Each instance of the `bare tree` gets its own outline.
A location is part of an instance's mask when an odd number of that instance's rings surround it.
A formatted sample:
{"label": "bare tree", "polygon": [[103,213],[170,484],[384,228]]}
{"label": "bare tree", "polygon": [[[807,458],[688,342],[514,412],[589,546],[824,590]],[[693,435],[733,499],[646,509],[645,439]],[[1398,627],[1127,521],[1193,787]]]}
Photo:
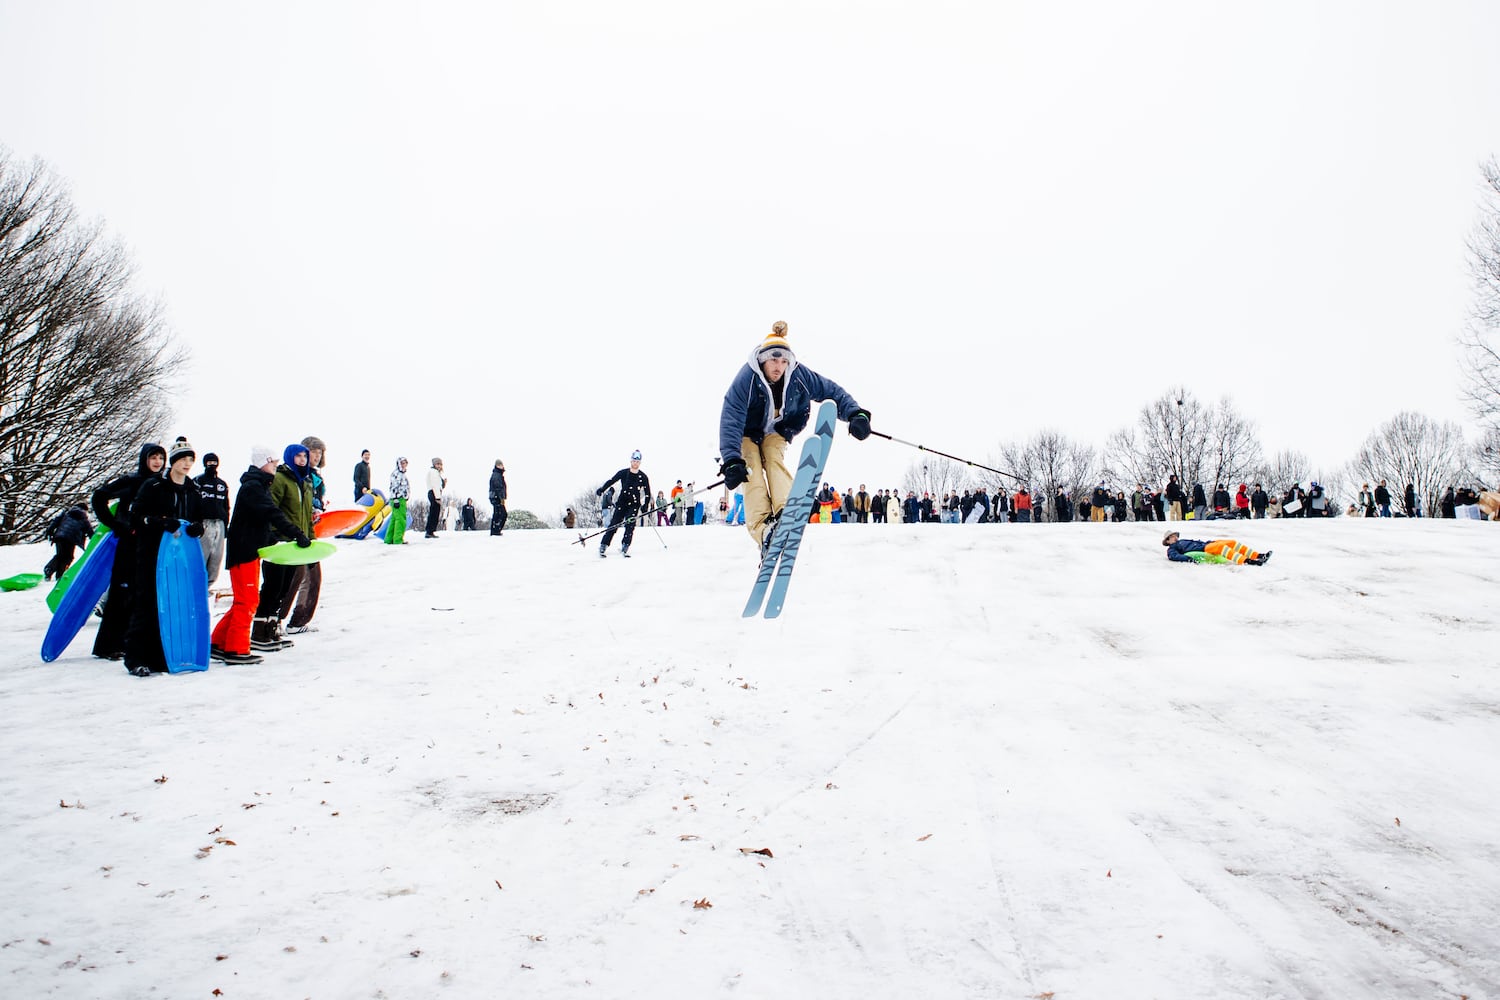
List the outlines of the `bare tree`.
{"label": "bare tree", "polygon": [[949,491],[967,489],[972,477],[971,467],[936,455],[912,462],[902,480],[903,488],[920,494],[927,493],[936,498],[946,495]]}
{"label": "bare tree", "polygon": [[[597,527],[601,525],[603,516],[601,499],[594,491],[593,487],[584,487],[575,497],[571,506],[575,513],[577,527],[581,529]],[[557,515],[556,524],[561,526],[565,512]]]}
{"label": "bare tree", "polygon": [[1025,444],[1014,443],[1003,444],[1000,449],[1005,467],[1030,484],[1033,495],[1033,520],[1051,520],[1055,515],[1052,501],[1060,487],[1070,498],[1076,496],[1087,486],[1094,482],[1097,465],[1093,448],[1074,442],[1054,431],[1042,431]]}
{"label": "bare tree", "polygon": [[101,225],[78,223],[66,192],[40,162],[19,166],[5,149],[0,149],[0,546],[36,537],[53,513],[73,503],[85,502],[93,487],[109,475],[134,467],[140,444],[158,436],[168,417],[168,373],[182,361],[182,354],[172,350],[157,309],[130,294],[130,263],[119,245],[104,240]]}
{"label": "bare tree", "polygon": [[1377,482],[1382,478],[1387,480],[1394,494],[1400,495],[1407,483],[1412,483],[1425,511],[1435,511],[1444,489],[1463,480],[1469,458],[1460,426],[1451,422],[1440,424],[1421,414],[1408,411],[1398,414],[1371,434],[1350,463],[1350,471],[1361,481]]}
{"label": "bare tree", "polygon": [[1106,441],[1104,475],[1118,484],[1141,482],[1159,486],[1175,473],[1186,488],[1200,481],[1211,489],[1214,484],[1247,481],[1263,458],[1253,422],[1239,414],[1227,398],[1212,406],[1203,403],[1184,387],[1174,387],[1142,409],[1134,427],[1117,431]]}
{"label": "bare tree", "polygon": [[1480,217],[1467,242],[1470,274],[1474,291],[1468,326],[1461,338],[1465,383],[1462,394],[1479,420],[1490,427],[1500,427],[1500,164],[1493,158],[1481,165],[1483,189]]}
{"label": "bare tree", "polygon": [[1134,429],[1125,428],[1112,433],[1106,441],[1102,459],[1100,473],[1108,481],[1119,486],[1128,488],[1138,483],[1159,489],[1166,477],[1140,442],[1140,437]]}
{"label": "bare tree", "polygon": [[1261,482],[1268,493],[1283,493],[1294,484],[1306,485],[1312,479],[1311,462],[1304,453],[1293,450],[1285,450],[1276,454],[1270,461],[1251,473],[1255,480]]}
{"label": "bare tree", "polygon": [[1492,489],[1500,486],[1500,429],[1488,427],[1473,448],[1471,464],[1473,471],[1472,478]]}
{"label": "bare tree", "polygon": [[1220,401],[1211,414],[1209,433],[1203,470],[1209,477],[1203,481],[1230,485],[1243,481],[1248,481],[1253,469],[1261,462],[1261,448],[1252,422],[1238,413],[1227,398]]}

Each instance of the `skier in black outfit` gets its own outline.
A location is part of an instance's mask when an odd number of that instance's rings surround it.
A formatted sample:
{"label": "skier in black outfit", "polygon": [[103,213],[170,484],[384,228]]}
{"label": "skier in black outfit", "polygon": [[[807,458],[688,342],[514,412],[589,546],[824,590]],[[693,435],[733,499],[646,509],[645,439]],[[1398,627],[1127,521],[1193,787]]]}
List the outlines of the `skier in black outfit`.
{"label": "skier in black outfit", "polygon": [[44,580],[50,580],[54,577],[61,577],[73,563],[75,549],[87,545],[94,528],[82,508],[74,505],[52,521],[45,533],[46,539],[54,545],[55,555],[44,567]]}
{"label": "skier in black outfit", "polygon": [[620,493],[614,505],[614,515],[599,547],[599,556],[604,557],[617,529],[624,524],[621,554],[628,557],[628,550],[633,538],[636,519],[642,506],[643,498],[649,499],[651,495],[648,476],[640,470],[641,454],[638,450],[632,453],[629,467],[620,470],[595,491],[597,496],[602,496],[613,483],[620,483]]}
{"label": "skier in black outfit", "polygon": [[491,536],[501,536],[508,516],[506,504],[508,494],[505,476],[505,469],[503,461],[497,459],[490,475],[488,496],[492,509],[490,532]]}
{"label": "skier in black outfit", "polygon": [[190,537],[201,538],[203,533],[198,486],[188,475],[196,458],[194,449],[180,437],[173,445],[166,474],[148,478],[142,484],[131,507],[131,520],[136,544],[131,616],[124,639],[124,664],[127,671],[140,678],[167,670],[160,629],[156,586],[158,553],[163,535],[184,529]]}
{"label": "skier in black outfit", "polygon": [[[91,498],[91,505],[97,519],[110,528],[117,540],[109,588],[101,621],[93,647],[93,656],[114,660],[123,659],[125,631],[130,620],[136,546],[129,510],[143,482],[159,474],[166,463],[167,452],[160,444],[148,443],[141,447],[136,471],[107,482],[95,490]],[[115,511],[110,510],[110,501],[118,501]]]}

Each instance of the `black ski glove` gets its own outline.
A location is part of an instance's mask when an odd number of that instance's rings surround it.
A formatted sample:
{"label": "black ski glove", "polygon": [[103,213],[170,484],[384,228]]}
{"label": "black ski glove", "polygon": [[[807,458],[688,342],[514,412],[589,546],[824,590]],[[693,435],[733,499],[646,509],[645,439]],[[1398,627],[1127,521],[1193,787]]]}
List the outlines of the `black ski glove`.
{"label": "black ski glove", "polygon": [[604,491],[602,487],[595,490],[595,495],[602,497]]}
{"label": "black ski glove", "polygon": [[736,458],[725,462],[721,467],[720,471],[723,477],[725,487],[730,490],[736,489],[748,480],[748,469],[743,459]]}
{"label": "black ski glove", "polygon": [[870,422],[871,418],[869,412],[865,410],[860,410],[848,419],[848,433],[857,440],[864,440],[868,438],[871,432]]}
{"label": "black ski glove", "polygon": [[186,529],[187,536],[195,538],[201,538],[204,533],[204,528],[201,522],[190,522]]}
{"label": "black ski glove", "polygon": [[312,542],[307,536],[299,532],[295,538],[296,543],[299,548],[307,548],[311,546]]}

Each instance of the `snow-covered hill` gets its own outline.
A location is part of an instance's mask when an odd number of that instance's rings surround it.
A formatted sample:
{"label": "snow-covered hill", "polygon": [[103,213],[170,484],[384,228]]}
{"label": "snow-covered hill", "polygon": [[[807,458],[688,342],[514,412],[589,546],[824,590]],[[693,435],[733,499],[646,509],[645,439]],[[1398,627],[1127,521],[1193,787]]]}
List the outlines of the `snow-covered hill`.
{"label": "snow-covered hill", "polygon": [[[1238,537],[1276,554],[1265,568],[1174,565],[1164,559],[1160,525],[816,526],[810,529],[784,618],[741,620],[755,555],[743,531],[716,526],[637,533],[632,559],[600,559],[558,530],[418,538],[401,548],[351,541],[327,565],[317,632],[260,665],[141,680],[88,655],[92,624],[59,662],[42,664],[43,590],[1,595],[0,992],[13,997],[664,997],[1479,997],[1500,995],[1499,672],[1500,529],[1476,522],[1336,521],[1235,524]],[[0,576],[41,566],[44,548],[0,549]]]}

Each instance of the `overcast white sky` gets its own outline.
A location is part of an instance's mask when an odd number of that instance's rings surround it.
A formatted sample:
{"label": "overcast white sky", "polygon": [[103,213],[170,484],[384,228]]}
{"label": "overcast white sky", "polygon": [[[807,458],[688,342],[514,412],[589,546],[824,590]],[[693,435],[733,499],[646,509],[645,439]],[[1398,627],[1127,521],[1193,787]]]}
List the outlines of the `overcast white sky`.
{"label": "overcast white sky", "polygon": [[[653,485],[714,478],[720,398],[751,346],[782,318],[802,361],[850,389],[883,432],[984,461],[1000,442],[1052,428],[1096,446],[1175,382],[1210,400],[1227,393],[1259,426],[1266,449],[1298,448],[1331,473],[1375,426],[1403,407],[1462,421],[1454,343],[1470,299],[1462,244],[1477,215],[1479,162],[1500,152],[1500,7],[1491,2],[1151,3],[447,3],[0,3],[0,36],[6,37],[0,139],[19,158],[41,157],[69,184],[82,215],[101,218],[133,251],[142,291],[162,297],[175,335],[193,352],[172,428],[239,469],[252,442],[282,445],[313,432],[330,442],[330,492],[341,499],[360,448],[371,447],[380,481],[400,452],[419,470],[442,454],[454,489],[481,499],[490,463],[505,458],[515,506],[550,515],[643,449]],[[919,453],[884,441],[856,444],[841,434],[830,466],[837,485],[894,485]]]}

